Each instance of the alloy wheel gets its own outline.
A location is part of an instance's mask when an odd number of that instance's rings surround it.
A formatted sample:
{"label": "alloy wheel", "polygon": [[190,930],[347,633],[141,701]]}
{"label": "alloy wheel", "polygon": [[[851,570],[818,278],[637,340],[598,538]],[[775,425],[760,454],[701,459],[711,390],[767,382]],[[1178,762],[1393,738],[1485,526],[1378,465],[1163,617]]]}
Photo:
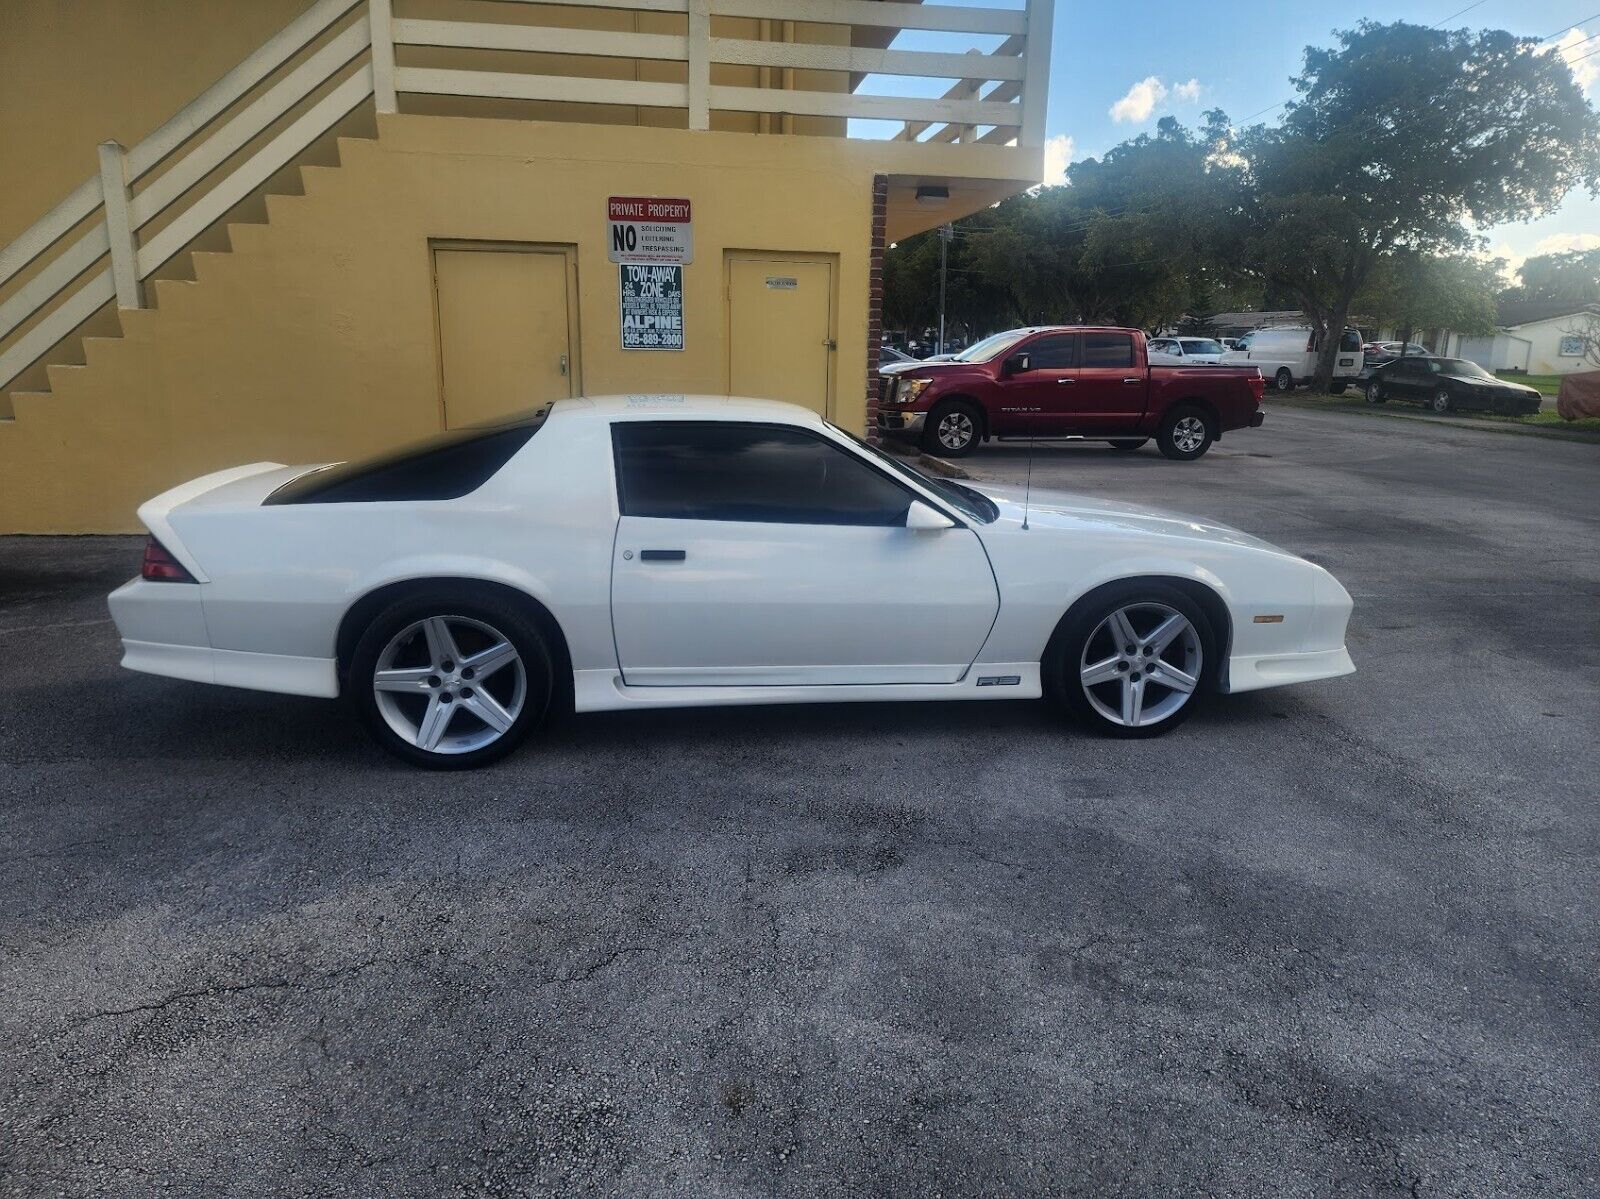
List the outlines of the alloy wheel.
{"label": "alloy wheel", "polygon": [[936,435],[941,446],[947,450],[958,451],[967,447],[975,436],[975,425],[968,413],[960,409],[954,409],[943,416],[938,423]]}
{"label": "alloy wheel", "polygon": [[1203,653],[1199,633],[1186,616],[1166,604],[1143,601],[1122,606],[1104,618],[1085,642],[1079,665],[1082,692],[1096,712],[1110,722],[1130,728],[1142,728],[1162,722],[1184,707],[1198,688],[1203,668]]}
{"label": "alloy wheel", "polygon": [[1451,404],[1449,393],[1442,389],[1437,392],[1433,398],[1431,406],[1433,411],[1441,414],[1446,413],[1450,410]]}
{"label": "alloy wheel", "polygon": [[1173,426],[1171,439],[1175,447],[1183,453],[1195,453],[1204,445],[1207,435],[1206,425],[1201,417],[1194,415],[1187,415],[1178,419]]}
{"label": "alloy wheel", "polygon": [[527,700],[527,671],[518,650],[503,633],[481,621],[462,616],[438,615],[415,621],[398,632],[379,654],[371,682],[378,711],[396,735],[422,751],[440,754],[462,754],[487,747],[502,738],[517,721]]}

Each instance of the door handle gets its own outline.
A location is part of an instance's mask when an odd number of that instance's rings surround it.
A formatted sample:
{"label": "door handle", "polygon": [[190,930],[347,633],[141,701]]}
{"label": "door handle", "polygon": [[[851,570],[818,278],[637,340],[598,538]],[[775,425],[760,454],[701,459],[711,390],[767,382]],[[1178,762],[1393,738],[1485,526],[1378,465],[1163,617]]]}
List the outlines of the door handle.
{"label": "door handle", "polygon": [[561,354],[559,360],[559,372],[562,377],[568,376],[568,354]]}
{"label": "door handle", "polygon": [[643,549],[639,551],[639,556],[642,561],[686,561],[686,551],[679,549]]}
{"label": "door handle", "polygon": [[1076,380],[1072,378],[1057,378],[1056,383],[1063,385],[1075,385]]}
{"label": "door handle", "polygon": [[1134,377],[1123,378],[1122,383],[1125,385],[1134,385],[1142,382],[1142,378]]}

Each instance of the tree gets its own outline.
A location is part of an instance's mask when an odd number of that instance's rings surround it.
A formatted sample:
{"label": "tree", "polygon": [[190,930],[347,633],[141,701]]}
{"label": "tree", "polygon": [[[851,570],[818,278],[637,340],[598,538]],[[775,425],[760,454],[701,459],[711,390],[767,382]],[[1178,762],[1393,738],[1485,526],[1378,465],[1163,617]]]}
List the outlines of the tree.
{"label": "tree", "polygon": [[1537,43],[1500,31],[1435,30],[1403,22],[1385,25],[1368,21],[1341,33],[1336,49],[1309,48],[1281,127],[1255,126],[1236,134],[1232,149],[1245,161],[1250,185],[1242,191],[1242,267],[1266,286],[1290,290],[1324,334],[1317,384],[1324,389],[1331,380],[1337,346],[1355,300],[1388,256],[1455,254],[1475,243],[1466,222],[1489,225],[1533,217],[1553,210],[1575,186],[1600,194],[1600,121],[1560,56],[1536,53]]}
{"label": "tree", "polygon": [[1587,302],[1600,302],[1600,249],[1533,256],[1526,260],[1519,271],[1521,285],[1504,293],[1504,298],[1527,300],[1565,300]]}
{"label": "tree", "polygon": [[1469,255],[1425,256],[1400,251],[1381,258],[1354,303],[1358,312],[1376,323],[1396,327],[1400,341],[1410,341],[1417,329],[1448,329],[1469,337],[1482,336],[1494,332],[1496,313],[1496,296],[1504,264],[1502,260],[1486,261]]}

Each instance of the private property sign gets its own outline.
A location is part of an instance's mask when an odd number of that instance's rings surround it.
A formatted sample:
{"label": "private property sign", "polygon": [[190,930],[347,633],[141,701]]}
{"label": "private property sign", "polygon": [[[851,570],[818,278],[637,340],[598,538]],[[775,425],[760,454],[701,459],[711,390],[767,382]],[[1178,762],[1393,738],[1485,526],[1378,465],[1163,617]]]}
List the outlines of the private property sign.
{"label": "private property sign", "polygon": [[631,197],[612,196],[608,200],[608,258],[613,263],[650,263],[683,265],[693,261],[693,244],[690,200],[680,198]]}

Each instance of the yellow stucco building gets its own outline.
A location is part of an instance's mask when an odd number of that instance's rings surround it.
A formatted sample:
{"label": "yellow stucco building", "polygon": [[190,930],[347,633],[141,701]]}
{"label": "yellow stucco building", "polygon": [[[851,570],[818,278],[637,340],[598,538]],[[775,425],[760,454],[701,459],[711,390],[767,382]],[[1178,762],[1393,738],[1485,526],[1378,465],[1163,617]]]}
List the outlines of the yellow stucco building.
{"label": "yellow stucco building", "polygon": [[[0,533],[134,531],[138,502],[194,475],[247,461],[329,461],[572,393],[729,392],[796,400],[859,432],[869,426],[875,387],[878,280],[884,243],[977,210],[1038,181],[1050,32],[1049,0],[1015,11],[870,0],[596,0],[557,7],[489,0],[283,0],[201,5],[182,0],[18,2],[0,16]],[[950,51],[890,48],[899,28],[928,29],[951,43]],[[938,81],[918,95],[862,94],[861,83],[921,77]],[[674,201],[639,222],[618,200]],[[873,121],[874,136],[849,136],[852,121]]]}

